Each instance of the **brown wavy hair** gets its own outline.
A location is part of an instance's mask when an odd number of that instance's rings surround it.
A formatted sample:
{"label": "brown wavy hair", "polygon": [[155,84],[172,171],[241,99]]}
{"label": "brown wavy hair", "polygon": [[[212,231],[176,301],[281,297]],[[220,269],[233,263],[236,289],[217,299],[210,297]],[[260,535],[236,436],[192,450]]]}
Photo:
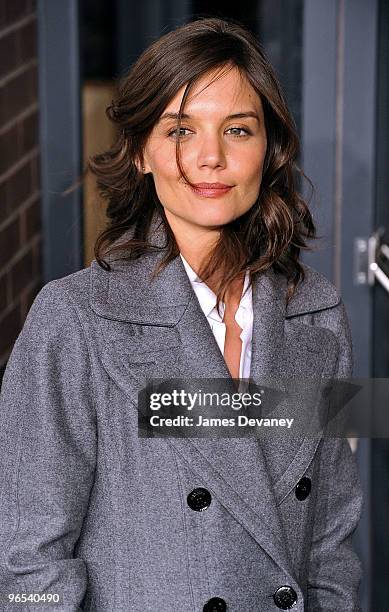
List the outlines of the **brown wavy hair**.
{"label": "brown wavy hair", "polygon": [[[312,184],[295,162],[299,153],[299,142],[296,128],[273,70],[255,36],[241,24],[235,21],[216,18],[200,18],[177,28],[161,37],[148,47],[118,84],[116,97],[106,111],[107,117],[118,126],[117,140],[108,151],[92,156],[88,161],[88,167],[96,177],[99,192],[107,201],[108,225],[98,236],[94,246],[95,259],[104,270],[110,271],[112,266],[103,258],[119,250],[125,253],[123,259],[135,259],[154,248],[148,241],[149,228],[154,213],[159,214],[166,231],[165,254],[153,274],[158,274],[170,261],[179,255],[179,249],[156,192],[152,175],[141,173],[144,147],[153,128],[169,103],[181,88],[186,85],[180,107],[177,129],[181,126],[181,117],[190,91],[201,77],[216,69],[216,80],[224,71],[236,67],[246,78],[262,100],[267,138],[267,149],[263,167],[261,187],[256,201],[249,211],[221,228],[219,240],[197,274],[206,282],[217,270],[221,278],[217,285],[217,308],[224,298],[230,283],[249,268],[251,281],[253,273],[260,273],[273,266],[273,270],[287,277],[287,302],[291,298],[297,285],[304,277],[304,270],[298,260],[301,249],[313,250],[305,244],[307,239],[317,238],[313,219],[306,203],[297,191],[296,183],[298,175],[303,176],[314,189]],[[180,175],[188,184],[192,184],[181,167],[180,142],[176,139],[176,160]],[[112,244],[127,230],[132,229],[131,239],[119,245]]]}

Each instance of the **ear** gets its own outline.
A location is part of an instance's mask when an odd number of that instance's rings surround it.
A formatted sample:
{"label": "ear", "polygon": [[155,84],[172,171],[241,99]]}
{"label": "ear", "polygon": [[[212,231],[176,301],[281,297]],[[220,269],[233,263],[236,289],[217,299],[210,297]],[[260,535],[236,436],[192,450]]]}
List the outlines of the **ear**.
{"label": "ear", "polygon": [[135,164],[137,169],[140,174],[143,174],[144,172],[142,168],[142,164],[140,159],[137,156],[134,161]]}
{"label": "ear", "polygon": [[149,163],[147,154],[144,151],[143,158],[143,167],[142,172],[144,172],[144,174],[151,173],[151,168]]}
{"label": "ear", "polygon": [[147,160],[147,156],[143,153],[143,162],[141,158],[136,157],[135,162],[135,164],[138,170],[141,174],[145,174],[152,171],[149,165]]}

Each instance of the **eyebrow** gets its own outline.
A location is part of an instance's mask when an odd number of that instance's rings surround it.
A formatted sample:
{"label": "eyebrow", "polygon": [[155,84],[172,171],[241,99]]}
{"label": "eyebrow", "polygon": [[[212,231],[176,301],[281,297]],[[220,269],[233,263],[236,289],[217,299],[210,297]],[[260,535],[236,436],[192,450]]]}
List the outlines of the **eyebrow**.
{"label": "eyebrow", "polygon": [[[226,120],[245,118],[251,117],[256,119],[259,123],[260,120],[256,112],[250,111],[245,111],[226,116],[225,119]],[[168,112],[163,114],[160,118],[160,120],[168,119],[172,119],[177,120],[180,114],[173,112]],[[181,117],[184,119],[189,119],[194,118],[184,112]]]}

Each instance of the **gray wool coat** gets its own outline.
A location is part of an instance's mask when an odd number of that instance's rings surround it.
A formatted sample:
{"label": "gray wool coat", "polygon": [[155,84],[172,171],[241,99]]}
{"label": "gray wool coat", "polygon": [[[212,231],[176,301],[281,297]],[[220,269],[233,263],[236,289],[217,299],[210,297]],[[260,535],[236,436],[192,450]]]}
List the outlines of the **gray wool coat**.
{"label": "gray wool coat", "polygon": [[[0,610],[44,610],[106,612],[275,612],[283,608],[301,612],[357,612],[361,564],[353,549],[351,538],[361,515],[362,497],[355,461],[347,440],[322,438],[226,439],[139,438],[136,396],[148,377],[230,378],[229,372],[187,276],[179,256],[151,283],[148,277],[161,253],[154,253],[106,272],[93,261],[91,266],[45,285],[36,297],[11,354],[3,380],[0,405]],[[254,381],[266,372],[326,377],[352,375],[352,345],[346,311],[337,290],[325,277],[306,265],[306,278],[285,310],[283,278],[271,270],[255,279],[253,290],[254,317],[251,377]],[[201,512],[188,505],[188,495],[196,489],[205,489],[211,503]],[[36,603],[5,604],[7,593],[34,595]],[[303,499],[297,498],[296,487],[303,477],[311,479],[311,492]],[[58,594],[61,600],[53,609],[42,601],[43,594]],[[154,242],[161,245],[162,232],[154,226]]]}

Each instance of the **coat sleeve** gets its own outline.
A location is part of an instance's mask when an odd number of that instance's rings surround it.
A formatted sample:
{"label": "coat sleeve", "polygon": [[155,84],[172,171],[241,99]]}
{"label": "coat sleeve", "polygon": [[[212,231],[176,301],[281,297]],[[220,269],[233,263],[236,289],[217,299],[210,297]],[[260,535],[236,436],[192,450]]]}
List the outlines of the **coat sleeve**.
{"label": "coat sleeve", "polygon": [[[76,308],[60,281],[52,281],[43,287],[36,297],[14,346],[5,371],[0,398],[0,580],[1,610],[20,612],[55,609],[59,612],[78,612],[86,589],[87,579],[86,567],[83,559],[72,556],[87,509],[90,491],[93,483],[96,451],[96,424],[92,377],[88,349]],[[35,597],[35,603],[6,604],[7,594],[18,594]],[[49,595],[59,594],[60,603],[52,608],[43,602]]]}
{"label": "coat sleeve", "polygon": [[[345,612],[360,612],[358,592],[362,574],[361,563],[353,548],[352,537],[359,522],[363,503],[363,498],[356,463],[347,438],[328,437],[322,440],[320,450],[317,503],[315,509],[313,536],[309,562],[308,585],[308,602],[307,611],[312,612],[328,612],[338,610]],[[343,302],[334,308],[320,313],[316,324],[332,329],[339,340],[339,358],[336,378],[351,377],[353,370],[353,355],[351,333],[347,315]]]}

